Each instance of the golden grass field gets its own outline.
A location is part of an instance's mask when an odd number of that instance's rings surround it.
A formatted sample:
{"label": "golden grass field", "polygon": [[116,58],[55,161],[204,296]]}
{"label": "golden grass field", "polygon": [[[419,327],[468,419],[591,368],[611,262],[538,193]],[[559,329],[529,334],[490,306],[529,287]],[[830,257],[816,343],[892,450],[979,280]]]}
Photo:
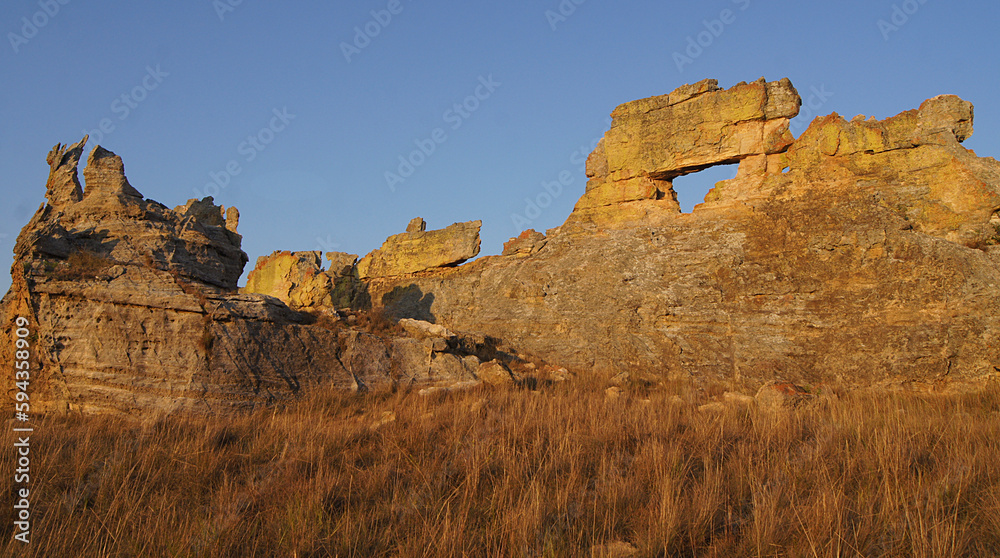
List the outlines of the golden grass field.
{"label": "golden grass field", "polygon": [[[816,398],[796,408],[773,410],[732,403],[723,410],[698,411],[712,393],[677,383],[653,386],[627,385],[620,399],[606,399],[604,382],[594,379],[547,386],[538,390],[485,388],[426,396],[405,389],[386,393],[321,392],[294,404],[230,418],[167,417],[142,423],[118,417],[50,416],[40,420],[32,437],[32,541],[29,547],[12,540],[12,505],[1,508],[7,556],[416,557],[459,556],[687,556],[1000,556],[1000,388],[964,395],[885,393],[819,387]],[[0,471],[14,471],[13,455],[4,451]],[[2,443],[11,448],[14,439],[7,428]],[[11,495],[13,474],[1,477]]]}

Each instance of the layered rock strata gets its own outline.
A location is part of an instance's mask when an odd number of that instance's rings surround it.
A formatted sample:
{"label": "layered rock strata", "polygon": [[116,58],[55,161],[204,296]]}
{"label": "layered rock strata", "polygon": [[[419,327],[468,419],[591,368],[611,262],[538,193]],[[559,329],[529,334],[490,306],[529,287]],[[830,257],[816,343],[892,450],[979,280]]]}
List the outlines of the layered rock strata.
{"label": "layered rock strata", "polygon": [[[11,289],[0,304],[0,318],[6,331],[0,344],[0,365],[13,370],[15,318],[27,318],[31,351],[30,390],[32,411],[75,410],[86,412],[119,412],[137,416],[173,412],[225,412],[297,397],[322,384],[354,389],[401,383],[474,380],[478,362],[475,343],[379,336],[348,327],[335,316],[302,314],[271,295],[236,293],[237,281],[248,258],[241,249],[237,211],[216,206],[210,197],[170,209],[144,197],[128,183],[120,157],[98,146],[91,152],[85,172],[86,190],[78,183],[77,166],[87,139],[68,147],[56,146],[49,155],[50,173],[44,202],[22,231],[16,242]],[[272,255],[273,265],[294,268],[303,277],[320,262],[318,253]],[[310,298],[316,291],[302,281],[279,293],[302,306],[320,306],[334,301],[328,292],[318,301]]]}
{"label": "layered rock strata", "polygon": [[[32,332],[32,408],[140,413],[232,410],[295,397],[320,384],[352,389],[404,383],[511,382],[505,363],[526,359],[566,366],[565,377],[596,370],[656,377],[735,378],[767,381],[877,383],[981,378],[1000,371],[1000,163],[967,150],[960,143],[972,135],[973,105],[955,96],[942,95],[889,119],[818,117],[797,140],[787,132],[800,101],[789,81],[743,83],[724,91],[709,79],[662,96],[627,103],[615,109],[611,128],[588,160],[588,189],[564,224],[543,234],[529,230],[505,245],[504,253],[458,265],[478,255],[480,222],[460,223],[431,232],[419,217],[359,262],[354,254],[329,253],[325,272],[318,252],[279,252],[260,259],[243,294],[235,286],[247,259],[240,247],[239,214],[206,198],[171,209],[145,198],[126,180],[121,159],[98,146],[91,152],[82,187],[76,171],[86,140],[50,151],[46,199],[16,240],[12,287],[0,306],[6,332],[0,343],[0,365],[12,364],[13,317],[26,317]],[[719,182],[689,215],[679,212],[670,181],[709,166],[740,162],[736,179]],[[372,305],[402,319],[400,329],[376,334],[353,325],[371,318],[355,311]]]}
{"label": "layered rock strata", "polygon": [[[482,258],[458,268],[400,278],[371,278],[367,284],[372,301],[400,316],[419,316],[453,328],[477,330],[499,337],[522,350],[577,370],[631,371],[662,376],[773,379],[818,382],[838,379],[858,383],[980,377],[1000,370],[1000,247],[1000,163],[979,157],[959,144],[972,134],[972,105],[954,96],[936,96],[915,109],[887,119],[820,117],[794,142],[786,132],[787,119],[795,114],[800,100],[786,81],[739,85],[723,92],[710,81],[680,88],[669,95],[627,103],[615,109],[613,125],[588,161],[589,188],[563,226],[542,238],[530,233],[507,245],[504,256]],[[737,178],[719,183],[691,214],[680,213],[666,185],[673,176],[739,160]]]}

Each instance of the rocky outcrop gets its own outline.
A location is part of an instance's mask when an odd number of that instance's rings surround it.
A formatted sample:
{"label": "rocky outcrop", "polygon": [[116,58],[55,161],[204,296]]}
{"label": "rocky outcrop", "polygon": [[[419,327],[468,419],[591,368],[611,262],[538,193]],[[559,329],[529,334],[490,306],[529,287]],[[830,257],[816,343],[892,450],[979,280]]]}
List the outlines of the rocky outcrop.
{"label": "rocky outcrop", "polygon": [[587,160],[587,190],[576,206],[576,211],[606,214],[601,208],[635,200],[662,199],[665,206],[680,210],[671,181],[676,177],[698,171],[716,164],[739,162],[749,157],[775,155],[784,152],[794,141],[788,129],[791,117],[797,116],[801,100],[788,79],[767,83],[762,79],[752,84],[743,83],[722,91],[715,80],[706,80],[679,88],[672,93],[622,104],[612,114],[612,126]]}
{"label": "rocky outcrop", "polygon": [[354,272],[354,265],[357,259],[356,255],[337,252],[330,252],[325,255],[330,262],[330,271],[323,270],[319,251],[294,252],[276,251],[270,255],[258,258],[255,268],[249,273],[246,286],[240,290],[245,293],[254,293],[272,296],[297,309],[334,308],[347,308],[360,305],[355,299],[364,292]]}
{"label": "rocky outcrop", "polygon": [[357,267],[360,278],[388,277],[414,273],[434,268],[457,265],[478,255],[480,248],[479,232],[483,221],[474,221],[453,224],[445,229],[426,231],[426,225],[422,219],[418,218],[411,221],[407,228],[407,232],[389,237],[381,247],[368,254],[358,263]]}
{"label": "rocky outcrop", "polygon": [[246,287],[241,290],[247,293],[257,293],[275,297],[296,308],[327,307],[334,306],[332,298],[333,284],[331,277],[324,272],[321,266],[320,251],[299,252],[277,251],[270,255],[259,257],[254,269],[249,273]]}
{"label": "rocky outcrop", "polygon": [[51,150],[46,159],[50,167],[50,172],[46,186],[46,198],[52,206],[60,206],[77,202],[83,198],[83,191],[77,173],[78,164],[89,136],[85,136],[80,142],[65,146],[58,144]]}
{"label": "rocky outcrop", "polygon": [[[6,333],[0,341],[0,366],[10,364],[13,317],[24,316],[32,325],[32,407],[140,413],[244,408],[295,397],[320,384],[356,389],[407,384],[512,385],[522,370],[550,371],[553,382],[598,370],[640,380],[685,377],[810,384],[832,381],[878,384],[983,378],[1000,371],[1000,162],[978,157],[960,144],[972,134],[973,107],[959,97],[942,95],[889,119],[818,117],[797,140],[786,129],[800,102],[789,81],[744,83],[724,91],[708,79],[664,95],[618,106],[611,128],[588,160],[588,189],[563,226],[540,233],[529,230],[506,244],[503,254],[457,265],[479,254],[479,220],[429,232],[420,217],[359,262],[354,254],[330,253],[325,272],[318,252],[277,252],[260,260],[242,294],[235,287],[247,259],[237,230],[239,214],[207,198],[170,209],[144,197],[128,183],[120,158],[98,146],[90,155],[82,189],[75,170],[86,141],[50,151],[45,202],[17,238],[12,288],[0,306]],[[740,162],[736,179],[719,182],[690,214],[679,212],[670,181],[710,165]],[[396,325],[379,319],[381,309],[400,319]]]}
{"label": "rocky outcrop", "polygon": [[531,229],[527,229],[521,233],[518,237],[512,238],[504,244],[502,254],[503,256],[518,255],[531,255],[544,247],[545,241],[545,235]]}
{"label": "rocky outcrop", "polygon": [[227,412],[299,397],[319,385],[358,390],[407,384],[478,383],[479,356],[497,358],[497,344],[481,335],[439,334],[440,326],[419,322],[426,330],[415,336],[402,331],[366,332],[356,314],[343,315],[329,309],[341,303],[349,307],[360,290],[354,264],[358,256],[330,252],[331,272],[322,271],[319,252],[278,252],[260,260],[250,279],[251,292],[237,293],[236,283],[247,260],[237,231],[239,212],[215,205],[211,197],[170,208],[144,197],[127,180],[121,158],[98,146],[91,152],[84,173],[86,188],[79,186],[76,167],[87,139],[68,147],[56,146],[48,156],[51,169],[46,199],[16,240],[12,287],[0,304],[0,320],[6,332],[0,342],[0,365],[14,369],[13,329],[17,316],[27,319],[31,346],[30,392],[33,411],[117,412],[135,416],[177,412]]}
{"label": "rocky outcrop", "polygon": [[[337,335],[303,325],[301,316],[273,298],[235,294],[236,282],[246,262],[232,209],[228,216],[208,198],[172,210],[145,198],[127,181],[120,157],[98,146],[91,152],[85,172],[86,190],[79,189],[76,166],[87,138],[67,149],[56,146],[48,157],[52,169],[47,189],[48,203],[42,205],[16,240],[12,287],[0,306],[5,329],[18,316],[28,319],[32,340],[31,409],[77,409],[89,412],[116,411],[137,414],[183,410],[218,411],[246,407],[290,397],[319,382],[350,385],[350,376],[336,360]],[[2,359],[9,359],[13,352],[1,347]]]}
{"label": "rocky outcrop", "polygon": [[[413,277],[369,279],[370,299],[399,316],[419,316],[454,329],[476,330],[500,338],[522,351],[577,370],[626,371],[668,377],[778,379],[807,382],[839,380],[859,383],[977,377],[1000,371],[1000,228],[1000,162],[979,157],[959,144],[972,133],[972,105],[953,96],[936,97],[914,110],[883,120],[829,116],[818,119],[794,142],[783,128],[799,103],[789,83],[755,83],[721,91],[708,81],[659,97],[625,104],[614,111],[615,122],[588,162],[592,181],[584,198],[593,198],[592,191],[652,180],[662,196],[647,188],[642,195],[614,195],[599,204],[581,202],[560,229],[547,235],[541,248],[530,233],[499,257],[485,257],[462,266]],[[719,183],[691,214],[680,213],[665,185],[672,176],[739,159],[737,178]]]}
{"label": "rocky outcrop", "polygon": [[354,268],[359,257],[355,254],[350,254],[342,252],[326,252],[325,257],[330,262],[328,272],[331,277],[344,277],[354,275]]}
{"label": "rocky outcrop", "polygon": [[86,197],[111,197],[118,198],[119,203],[127,203],[125,198],[133,198],[138,201],[143,199],[143,195],[130,185],[124,173],[124,166],[120,157],[97,145],[89,156],[84,172],[84,177],[87,185]]}

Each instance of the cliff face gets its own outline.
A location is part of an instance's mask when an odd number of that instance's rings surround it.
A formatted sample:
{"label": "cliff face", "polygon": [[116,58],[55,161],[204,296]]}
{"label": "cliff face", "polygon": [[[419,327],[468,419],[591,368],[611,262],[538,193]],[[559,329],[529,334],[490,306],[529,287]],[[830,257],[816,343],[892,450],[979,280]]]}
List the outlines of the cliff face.
{"label": "cliff face", "polygon": [[[801,102],[789,81],[743,83],[724,91],[709,79],[662,96],[625,103],[614,111],[611,128],[587,161],[588,187],[565,224],[545,235],[530,230],[505,245],[504,254],[457,265],[479,253],[479,221],[429,232],[420,218],[366,257],[330,252],[327,272],[318,252],[279,252],[260,259],[242,294],[235,287],[247,259],[237,230],[239,214],[206,198],[171,209],[143,197],[126,179],[121,159],[98,146],[89,154],[83,189],[76,171],[86,141],[52,149],[45,202],[17,238],[12,287],[0,306],[5,333],[0,343],[0,364],[10,364],[13,319],[24,315],[32,332],[32,408],[141,413],[178,410],[225,411],[298,396],[319,383],[353,389],[382,384],[464,382],[510,375],[493,357],[510,363],[517,352],[583,372],[600,370],[668,377],[724,377],[865,383],[983,377],[1000,370],[1000,162],[977,156],[959,144],[972,134],[973,105],[953,96],[939,96],[887,120],[819,117],[796,141],[787,129]],[[739,162],[737,178],[719,183],[691,214],[680,213],[671,181],[710,166]],[[370,305],[416,321],[376,336],[353,325],[366,316],[334,309]]]}
{"label": "cliff face", "polygon": [[[972,105],[951,95],[930,99],[919,108],[884,120],[844,119],[835,114],[817,120],[794,142],[786,128],[800,101],[788,82],[742,84],[723,92],[711,81],[683,87],[670,95],[628,103],[615,109],[611,128],[588,161],[588,189],[564,225],[544,236],[528,234],[510,244],[505,256],[483,258],[456,269],[370,280],[370,298],[400,316],[421,316],[455,328],[478,330],[502,338],[522,350],[572,368],[640,371],[659,375],[774,378],[815,382],[839,378],[856,383],[981,376],[1000,369],[998,287],[1000,283],[1000,164],[992,158],[979,158],[959,144],[972,133]],[[680,213],[669,180],[715,163],[741,162],[736,179],[720,182],[691,214]]]}

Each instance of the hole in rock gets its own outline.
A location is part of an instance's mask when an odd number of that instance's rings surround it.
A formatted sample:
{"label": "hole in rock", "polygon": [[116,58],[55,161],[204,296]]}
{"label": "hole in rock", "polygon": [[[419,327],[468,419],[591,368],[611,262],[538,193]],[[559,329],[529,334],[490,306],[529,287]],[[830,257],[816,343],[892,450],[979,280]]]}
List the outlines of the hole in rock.
{"label": "hole in rock", "polygon": [[714,166],[694,173],[674,178],[672,182],[682,212],[690,213],[694,206],[705,201],[705,197],[709,190],[714,187],[717,182],[734,178],[737,174],[738,164],[727,164]]}

